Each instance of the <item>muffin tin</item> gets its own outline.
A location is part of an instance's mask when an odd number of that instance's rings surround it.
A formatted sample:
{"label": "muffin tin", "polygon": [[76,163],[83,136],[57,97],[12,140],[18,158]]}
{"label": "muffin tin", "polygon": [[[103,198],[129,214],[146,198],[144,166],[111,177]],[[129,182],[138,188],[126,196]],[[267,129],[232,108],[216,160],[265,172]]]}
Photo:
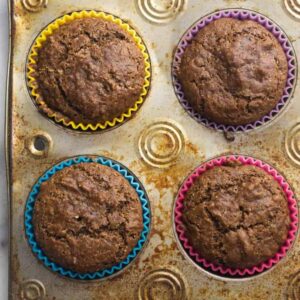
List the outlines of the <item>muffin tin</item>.
{"label": "muffin tin", "polygon": [[[300,242],[298,236],[286,258],[269,271],[247,280],[237,280],[233,282],[228,278],[205,273],[183,256],[173,230],[173,206],[178,191],[185,178],[198,166],[208,159],[225,154],[241,154],[255,157],[275,167],[285,178],[295,193],[296,198],[300,197],[299,175],[300,159],[300,93],[298,80],[293,99],[280,115],[267,124],[245,132],[224,132],[203,126],[192,119],[179,103],[174,90],[171,73],[174,50],[187,29],[203,17],[220,9],[249,9],[268,17],[282,28],[293,45],[297,56],[300,52],[300,0],[267,0],[263,1],[213,0],[202,1],[192,0],[140,0],[128,1],[122,0],[101,1],[15,0],[10,2],[11,30],[11,47],[8,79],[6,128],[7,164],[10,198],[10,299],[121,299],[159,299],[287,299],[296,300],[300,298]],[[33,185],[44,172],[60,161],[77,155],[105,156],[122,164],[135,174],[145,188],[151,204],[151,230],[144,251],[118,275],[100,281],[66,279],[47,269],[33,255],[25,237],[24,218],[25,204]],[[144,103],[135,116],[120,126],[109,131],[99,131],[87,134],[64,128],[51,122],[37,111],[29,95],[26,83],[26,64],[31,45],[41,30],[55,19],[65,14],[85,9],[103,11],[119,17],[135,29],[142,38],[149,52],[152,67],[150,91]]]}

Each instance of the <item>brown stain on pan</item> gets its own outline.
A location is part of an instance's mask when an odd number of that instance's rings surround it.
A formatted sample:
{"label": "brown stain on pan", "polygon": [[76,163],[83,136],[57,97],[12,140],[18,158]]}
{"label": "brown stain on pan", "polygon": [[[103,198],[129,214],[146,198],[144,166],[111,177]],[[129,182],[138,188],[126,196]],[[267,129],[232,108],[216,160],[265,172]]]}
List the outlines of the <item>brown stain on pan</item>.
{"label": "brown stain on pan", "polygon": [[[205,159],[205,156],[198,147],[189,141],[186,141],[186,150],[184,154],[176,160],[175,164],[167,168],[163,169],[158,168],[150,166],[146,163],[141,160],[137,160],[132,162],[129,166],[130,169],[135,170],[143,177],[146,184],[155,189],[159,192],[161,199],[165,194],[167,190],[175,192],[177,191],[184,178],[198,165]],[[166,148],[169,145],[165,145]]]}
{"label": "brown stain on pan", "polygon": [[[200,149],[195,145],[189,141],[186,142],[186,150],[182,157],[176,161],[176,164],[166,169],[161,169],[152,167],[140,160],[132,162],[129,166],[129,168],[137,172],[149,187],[150,192],[149,196],[152,203],[152,214],[153,222],[150,237],[149,239],[153,242],[151,254],[140,259],[142,264],[147,266],[149,268],[159,265],[168,264],[172,264],[176,265],[176,261],[172,261],[172,257],[181,257],[172,230],[172,209],[173,201],[169,202],[164,201],[166,193],[171,193],[173,200],[176,196],[179,188],[182,182],[195,167],[202,162],[205,158]],[[151,197],[154,192],[158,192],[159,197],[157,198]]]}
{"label": "brown stain on pan", "polygon": [[99,150],[99,155],[109,158],[110,158],[119,162],[122,162],[123,158],[124,160],[124,155],[118,155],[115,153],[111,151],[101,150]]}
{"label": "brown stain on pan", "polygon": [[[171,235],[169,236],[168,237],[168,243],[165,242],[165,237],[160,235],[162,233],[153,231],[150,237],[150,239],[157,238],[158,235],[160,238],[159,242],[157,242],[157,245],[151,250],[150,255],[144,256],[144,257],[140,259],[142,265],[146,265],[149,267],[153,266],[157,266],[167,263],[165,262],[171,263],[172,261],[172,257],[177,257],[178,255],[181,256],[176,242]],[[173,261],[173,264],[176,265],[176,261]]]}
{"label": "brown stain on pan", "polygon": [[14,41],[18,46],[18,42],[23,34],[24,31],[29,31],[31,28],[35,18],[34,17],[31,12],[27,11],[24,7],[21,1],[14,1],[14,8],[13,6],[14,12],[13,10],[14,15],[14,19],[16,23],[17,28],[16,32],[17,34],[14,40]]}
{"label": "brown stain on pan", "polygon": [[[199,150],[197,146],[193,144],[192,144],[189,140],[186,144],[187,149],[189,153],[195,155],[196,157],[199,153]],[[203,158],[202,156],[201,158]]]}

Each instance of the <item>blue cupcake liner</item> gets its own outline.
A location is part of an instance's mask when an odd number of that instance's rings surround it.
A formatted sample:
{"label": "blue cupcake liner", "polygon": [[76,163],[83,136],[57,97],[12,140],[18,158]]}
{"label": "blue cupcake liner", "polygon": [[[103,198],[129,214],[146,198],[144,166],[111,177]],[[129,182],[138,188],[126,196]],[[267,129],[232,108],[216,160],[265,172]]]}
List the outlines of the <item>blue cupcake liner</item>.
{"label": "blue cupcake liner", "polygon": [[[61,275],[72,279],[89,280],[102,279],[110,276],[120,271],[132,262],[145,244],[150,230],[150,221],[151,217],[149,200],[148,199],[145,191],[138,179],[129,170],[119,163],[104,157],[95,157],[95,158],[84,156],[79,156],[61,162],[45,172],[43,176],[40,177],[33,187],[28,197],[25,208],[25,232],[27,239],[32,251],[45,266],[55,272]],[[139,240],[134,248],[126,258],[117,264],[110,268],[91,273],[80,273],[65,269],[52,261],[44,254],[35,239],[33,225],[32,223],[34,206],[36,198],[39,193],[41,184],[49,179],[58,171],[62,170],[63,168],[82,163],[89,163],[94,162],[110,167],[115,170],[127,179],[127,180],[136,191],[142,204],[143,220],[143,229]]]}

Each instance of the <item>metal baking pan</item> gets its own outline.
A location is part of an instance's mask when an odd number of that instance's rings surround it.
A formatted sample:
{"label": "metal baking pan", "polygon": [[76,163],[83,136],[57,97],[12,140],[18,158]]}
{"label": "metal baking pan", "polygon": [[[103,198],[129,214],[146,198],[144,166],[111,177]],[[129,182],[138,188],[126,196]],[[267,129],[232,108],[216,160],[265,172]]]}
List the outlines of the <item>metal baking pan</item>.
{"label": "metal baking pan", "polygon": [[[238,0],[168,0],[113,0],[109,1],[99,0],[82,1],[78,0],[9,0],[11,27],[10,58],[8,75],[6,126],[7,168],[10,199],[10,299],[75,299],[85,300],[100,299],[141,299],[166,300],[203,299],[207,300],[237,299],[242,300],[265,299],[283,299],[300,300],[300,242],[298,238],[288,256],[269,272],[246,281],[235,281],[221,280],[203,272],[182,255],[173,231],[172,216],[173,203],[181,183],[194,168],[209,158],[229,153],[236,153],[253,156],[269,163],[284,175],[299,199],[300,195],[299,175],[300,161],[300,89],[298,80],[293,99],[285,112],[269,124],[250,131],[226,134],[206,127],[193,120],[180,104],[175,94],[172,83],[171,68],[174,49],[185,31],[200,18],[218,9],[235,8],[251,9],[268,17],[278,24],[288,36],[294,47],[296,54],[300,54],[300,0]],[[33,255],[24,235],[24,207],[31,187],[42,174],[54,164],[66,158],[81,154],[90,155],[102,155],[116,160],[130,169],[144,185],[150,199],[152,211],[151,231],[147,245],[141,255],[120,274],[112,278],[99,281],[82,281],[63,278],[45,268]],[[108,12],[121,18],[133,26],[143,39],[148,49],[152,64],[152,79],[150,92],[144,104],[135,116],[123,125],[109,131],[86,134],[69,130],[53,123],[38,112],[28,92],[25,77],[27,55],[34,40],[43,27],[58,17],[70,12],[84,9]]]}

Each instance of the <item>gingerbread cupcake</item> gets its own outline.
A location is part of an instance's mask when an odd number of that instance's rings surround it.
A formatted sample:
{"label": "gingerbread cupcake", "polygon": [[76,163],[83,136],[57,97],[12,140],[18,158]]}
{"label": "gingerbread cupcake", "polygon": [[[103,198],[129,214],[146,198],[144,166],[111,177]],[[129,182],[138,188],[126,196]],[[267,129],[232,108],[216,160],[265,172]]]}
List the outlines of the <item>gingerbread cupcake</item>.
{"label": "gingerbread cupcake", "polygon": [[65,16],[50,24],[42,33],[33,46],[29,57],[27,78],[32,96],[40,111],[56,121],[74,129],[88,130],[104,129],[122,122],[136,111],[145,98],[149,84],[149,57],[140,38],[127,24],[112,16],[103,13],[89,12],[81,12]]}
{"label": "gingerbread cupcake", "polygon": [[149,228],[149,208],[145,193],[139,183],[126,169],[114,162],[102,158],[92,159],[80,156],[77,160],[71,159],[56,166],[45,174],[34,187],[27,202],[25,216],[26,233],[33,251],[44,263],[48,267],[72,278],[87,279],[103,278],[124,268],[138,253],[145,242]]}

